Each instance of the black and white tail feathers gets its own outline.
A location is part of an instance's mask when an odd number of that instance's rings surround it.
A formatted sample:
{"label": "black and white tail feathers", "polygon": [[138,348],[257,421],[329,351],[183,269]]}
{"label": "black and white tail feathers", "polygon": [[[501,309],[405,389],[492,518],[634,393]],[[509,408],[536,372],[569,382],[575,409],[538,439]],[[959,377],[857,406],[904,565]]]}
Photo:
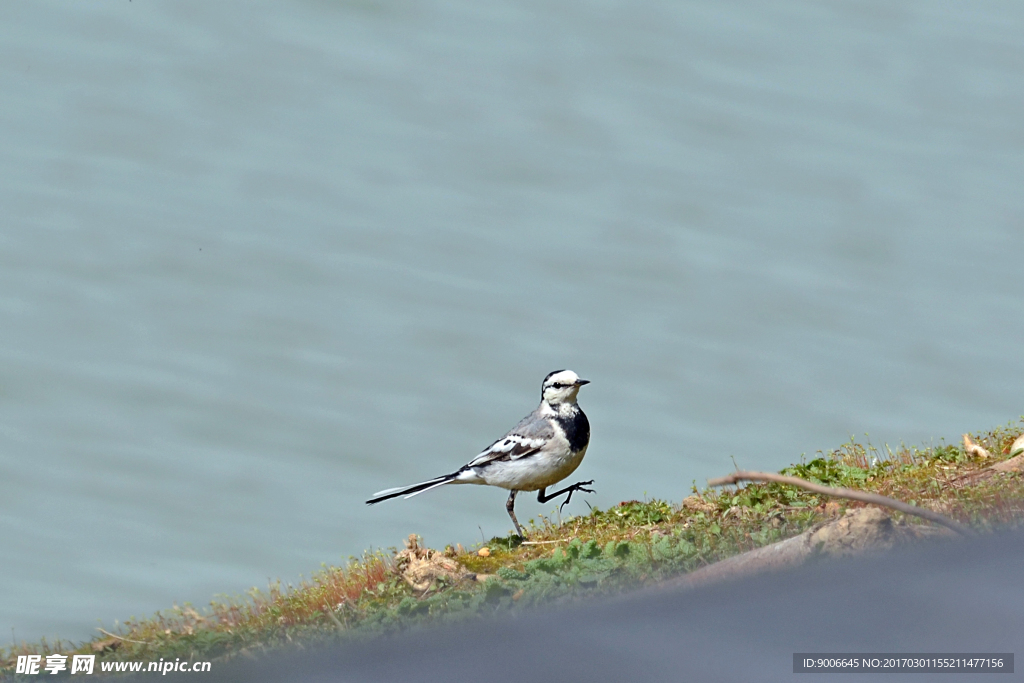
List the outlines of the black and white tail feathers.
{"label": "black and white tail feathers", "polygon": [[456,479],[458,473],[453,473],[422,482],[417,484],[383,490],[374,494],[372,498],[366,501],[366,505],[372,505],[393,498],[400,496],[408,498],[423,492],[449,483]]}

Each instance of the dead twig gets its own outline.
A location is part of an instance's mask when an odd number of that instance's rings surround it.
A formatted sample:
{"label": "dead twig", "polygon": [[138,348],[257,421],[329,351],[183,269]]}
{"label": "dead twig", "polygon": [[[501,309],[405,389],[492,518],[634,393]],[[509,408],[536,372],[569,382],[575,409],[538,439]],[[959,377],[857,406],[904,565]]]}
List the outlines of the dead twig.
{"label": "dead twig", "polygon": [[555,539],[557,540],[539,541],[525,541],[520,544],[522,545],[534,545],[549,544],[566,542],[567,539]]}
{"label": "dead twig", "polygon": [[772,473],[745,471],[738,471],[726,476],[708,481],[709,486],[714,487],[735,484],[740,481],[760,481],[782,483],[825,495],[859,501],[878,505],[923,518],[946,527],[964,536],[975,536],[972,530],[940,514],[924,508],[918,507],[881,495],[839,487],[830,487],[811,483],[799,478]]}
{"label": "dead twig", "polygon": [[330,619],[335,625],[339,632],[344,632],[345,628],[341,621],[335,616],[334,612],[329,605],[325,604],[324,607],[325,612]]}
{"label": "dead twig", "polygon": [[100,632],[108,636],[122,641],[134,643],[138,644],[149,645],[150,643],[143,641],[134,640],[127,638],[108,632],[101,628],[97,627]]}

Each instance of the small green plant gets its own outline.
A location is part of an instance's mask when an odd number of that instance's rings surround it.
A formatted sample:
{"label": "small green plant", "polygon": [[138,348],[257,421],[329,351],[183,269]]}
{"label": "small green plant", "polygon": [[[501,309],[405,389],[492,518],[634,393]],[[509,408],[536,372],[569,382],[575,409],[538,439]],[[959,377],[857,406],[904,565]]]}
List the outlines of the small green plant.
{"label": "small green plant", "polygon": [[[852,505],[779,483],[753,483],[742,487],[698,492],[678,505],[663,500],[632,500],[559,523],[543,517],[530,523],[529,544],[516,536],[491,538],[484,554],[451,546],[444,553],[467,570],[489,578],[479,581],[441,581],[421,595],[404,580],[393,550],[367,554],[341,567],[325,567],[297,586],[272,585],[240,596],[218,598],[204,610],[177,606],[144,619],[130,619],[109,634],[84,643],[53,642],[23,643],[0,651],[0,676],[11,673],[17,654],[94,653],[102,660],[130,660],[179,657],[201,659],[288,647],[295,643],[369,637],[440,620],[459,620],[616,592],[659,581],[796,534]],[[923,506],[939,507],[947,515],[981,530],[1019,524],[1024,517],[1024,479],[1018,473],[982,478],[975,477],[992,462],[969,457],[960,447],[946,444],[927,449],[877,447],[853,442],[786,468],[781,473],[826,485],[870,491]],[[1024,429],[1024,420],[975,437],[977,442],[998,458],[1009,457],[1010,444]],[[908,518],[900,523],[916,524],[920,521]]]}

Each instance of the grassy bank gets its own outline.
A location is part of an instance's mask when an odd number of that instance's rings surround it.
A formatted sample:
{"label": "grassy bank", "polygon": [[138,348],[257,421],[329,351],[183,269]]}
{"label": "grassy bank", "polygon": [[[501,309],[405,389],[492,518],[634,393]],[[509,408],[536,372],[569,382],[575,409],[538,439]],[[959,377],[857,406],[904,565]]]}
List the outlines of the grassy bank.
{"label": "grassy bank", "polygon": [[[557,525],[546,519],[532,525],[525,545],[515,537],[494,538],[479,548],[448,547],[442,551],[427,551],[413,537],[405,550],[368,554],[342,567],[325,567],[299,586],[274,586],[210,604],[207,608],[175,607],[144,619],[131,619],[87,642],[23,643],[0,653],[0,674],[11,673],[18,654],[96,654],[100,660],[210,659],[223,656],[262,652],[296,643],[370,637],[433,620],[465,619],[616,592],[654,583],[722,559],[799,533],[858,504],[829,498],[785,485],[772,483],[697,492],[677,504],[658,500],[624,502]],[[827,485],[866,490],[933,509],[979,531],[1017,525],[1024,519],[1024,475],[1007,471],[986,477],[985,469],[1010,457],[1009,446],[1024,429],[1022,421],[974,437],[992,456],[969,454],[961,445],[945,444],[930,448],[879,449],[854,442],[786,468],[783,473]],[[896,514],[893,519],[909,528],[922,524],[920,519]]]}

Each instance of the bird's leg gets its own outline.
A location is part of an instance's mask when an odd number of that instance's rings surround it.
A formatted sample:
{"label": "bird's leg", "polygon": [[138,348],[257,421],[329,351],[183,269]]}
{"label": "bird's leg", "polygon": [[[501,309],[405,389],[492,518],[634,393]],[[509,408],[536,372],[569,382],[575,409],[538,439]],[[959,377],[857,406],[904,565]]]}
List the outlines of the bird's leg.
{"label": "bird's leg", "polygon": [[538,502],[543,504],[556,497],[563,494],[568,493],[568,495],[559,508],[559,512],[570,502],[573,491],[580,491],[588,493],[595,493],[592,489],[584,488],[587,486],[593,484],[593,480],[578,482],[565,488],[549,495],[545,495],[545,490],[543,487],[538,493]]}
{"label": "bird's leg", "polygon": [[525,539],[525,535],[520,526],[514,512],[514,503],[518,490],[512,490],[506,504],[506,509],[510,517],[514,524],[518,534],[521,539]]}

